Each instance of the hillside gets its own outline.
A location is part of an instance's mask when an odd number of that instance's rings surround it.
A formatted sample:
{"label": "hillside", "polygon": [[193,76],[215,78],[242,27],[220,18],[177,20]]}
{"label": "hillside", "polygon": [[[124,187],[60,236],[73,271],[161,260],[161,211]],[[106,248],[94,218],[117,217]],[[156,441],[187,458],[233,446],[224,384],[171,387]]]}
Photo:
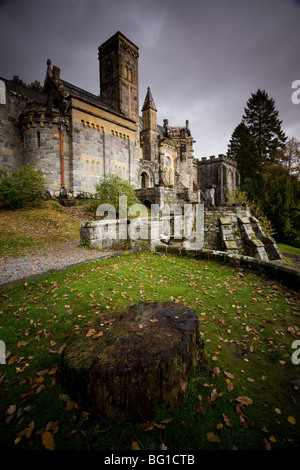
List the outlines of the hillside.
{"label": "hillside", "polygon": [[81,220],[87,219],[82,206],[63,207],[58,202],[51,200],[46,200],[37,206],[33,206],[29,208],[12,211],[13,210],[0,210],[0,256],[19,256],[35,249],[50,246],[79,238],[79,224]]}

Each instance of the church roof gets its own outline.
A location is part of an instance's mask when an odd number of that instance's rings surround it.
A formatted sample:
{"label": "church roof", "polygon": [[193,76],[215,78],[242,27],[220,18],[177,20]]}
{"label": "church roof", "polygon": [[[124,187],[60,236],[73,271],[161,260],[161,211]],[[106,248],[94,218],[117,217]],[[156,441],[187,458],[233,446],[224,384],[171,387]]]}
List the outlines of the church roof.
{"label": "church roof", "polygon": [[80,88],[63,80],[61,80],[62,83],[72,98],[78,99],[89,104],[91,104],[95,106],[121,116],[124,117],[123,115],[119,113],[113,108],[103,103],[100,99],[100,97]]}
{"label": "church roof", "polygon": [[28,99],[29,101],[33,101],[42,104],[47,104],[47,95],[44,94],[36,89],[32,86],[28,86],[16,77],[12,80],[8,80],[0,77],[0,80],[4,81],[6,86],[7,91],[11,93],[16,94],[23,97]]}

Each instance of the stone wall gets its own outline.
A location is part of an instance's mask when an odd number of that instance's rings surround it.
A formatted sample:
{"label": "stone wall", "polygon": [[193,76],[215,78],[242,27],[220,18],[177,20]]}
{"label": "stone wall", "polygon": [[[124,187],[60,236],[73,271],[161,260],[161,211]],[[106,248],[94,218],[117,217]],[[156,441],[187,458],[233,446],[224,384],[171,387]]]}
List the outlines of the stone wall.
{"label": "stone wall", "polygon": [[[128,247],[132,247],[132,240],[142,239],[146,247],[152,249],[157,245],[179,246],[195,248],[196,246],[205,250],[223,251],[229,254],[236,254],[250,257],[261,260],[280,260],[281,256],[273,239],[265,236],[257,219],[252,218],[247,207],[230,207],[224,206],[216,210],[212,209],[198,212],[198,221],[195,212],[188,213],[186,209],[181,210],[181,229],[175,233],[175,221],[174,214],[151,213],[153,219],[134,219],[134,221],[128,221],[128,224],[142,224],[139,232],[129,240],[129,231],[124,233],[124,221],[109,221],[105,219],[100,221],[89,221],[81,223],[80,236],[88,246],[101,248],[111,246],[119,248],[119,241]],[[119,224],[123,224],[122,232],[123,236],[119,237]],[[116,230],[109,233],[107,237],[105,230]],[[251,230],[251,237],[244,233]],[[200,209],[204,205],[194,207]],[[179,220],[176,215],[176,225]],[[191,236],[189,231],[196,235]],[[115,240],[112,244],[111,240]]]}
{"label": "stone wall", "polygon": [[135,142],[129,138],[129,135],[122,133],[117,130],[105,131],[103,127],[87,121],[82,120],[79,125],[76,121],[72,123],[71,135],[72,157],[72,163],[73,185],[71,191],[77,193],[84,192],[92,194],[95,193],[95,186],[105,174],[110,174],[119,176],[123,179],[129,181],[135,186],[138,180],[135,153]]}
{"label": "stone wall", "polygon": [[[20,96],[6,93],[5,103],[0,104],[0,166],[2,168],[7,168],[11,170],[17,169],[22,165],[24,160],[22,135],[21,137],[21,128],[19,120],[19,114],[26,104],[26,99]],[[5,82],[3,82],[5,86]]]}
{"label": "stone wall", "polygon": [[[24,163],[29,163],[42,172],[45,176],[46,188],[54,192],[59,191],[62,183],[61,174],[61,149],[60,138],[61,126],[59,113],[56,112],[46,115],[44,110],[32,110],[23,115],[22,122],[24,150]],[[70,145],[69,122],[65,122],[62,134],[63,151],[64,185],[65,188],[70,188],[71,182],[71,164]]]}

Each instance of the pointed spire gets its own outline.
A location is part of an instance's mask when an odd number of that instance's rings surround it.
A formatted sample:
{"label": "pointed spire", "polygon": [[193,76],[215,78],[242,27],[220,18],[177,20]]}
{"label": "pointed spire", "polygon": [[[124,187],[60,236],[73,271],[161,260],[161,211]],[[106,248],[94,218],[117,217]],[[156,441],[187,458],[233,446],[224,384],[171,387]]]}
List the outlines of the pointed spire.
{"label": "pointed spire", "polygon": [[153,98],[151,92],[150,87],[148,87],[147,92],[143,106],[142,111],[143,111],[150,108],[154,110],[155,111],[157,111]]}

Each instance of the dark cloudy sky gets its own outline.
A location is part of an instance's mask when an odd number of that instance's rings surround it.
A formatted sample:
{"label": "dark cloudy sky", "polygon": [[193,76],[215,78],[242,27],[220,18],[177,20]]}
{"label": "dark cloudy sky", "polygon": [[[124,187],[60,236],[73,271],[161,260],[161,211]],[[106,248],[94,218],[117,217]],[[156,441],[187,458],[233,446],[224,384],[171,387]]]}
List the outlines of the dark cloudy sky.
{"label": "dark cloudy sky", "polygon": [[168,118],[170,125],[184,125],[187,118],[190,123],[190,128],[195,141],[195,157],[215,155],[226,152],[232,132],[241,120],[247,100],[260,88],[265,90],[274,99],[284,130],[288,136],[300,139],[300,105],[293,104],[291,98],[293,81],[300,80],[300,0],[0,0],[0,76],[9,79],[18,74],[27,84],[37,79],[43,83],[46,71],[46,63],[48,58],[61,69],[61,78],[93,93],[99,94],[98,46],[119,30],[140,48],[139,69],[140,105],[141,110],[148,85],[150,86],[158,112],[158,123],[162,124],[164,118]]}

